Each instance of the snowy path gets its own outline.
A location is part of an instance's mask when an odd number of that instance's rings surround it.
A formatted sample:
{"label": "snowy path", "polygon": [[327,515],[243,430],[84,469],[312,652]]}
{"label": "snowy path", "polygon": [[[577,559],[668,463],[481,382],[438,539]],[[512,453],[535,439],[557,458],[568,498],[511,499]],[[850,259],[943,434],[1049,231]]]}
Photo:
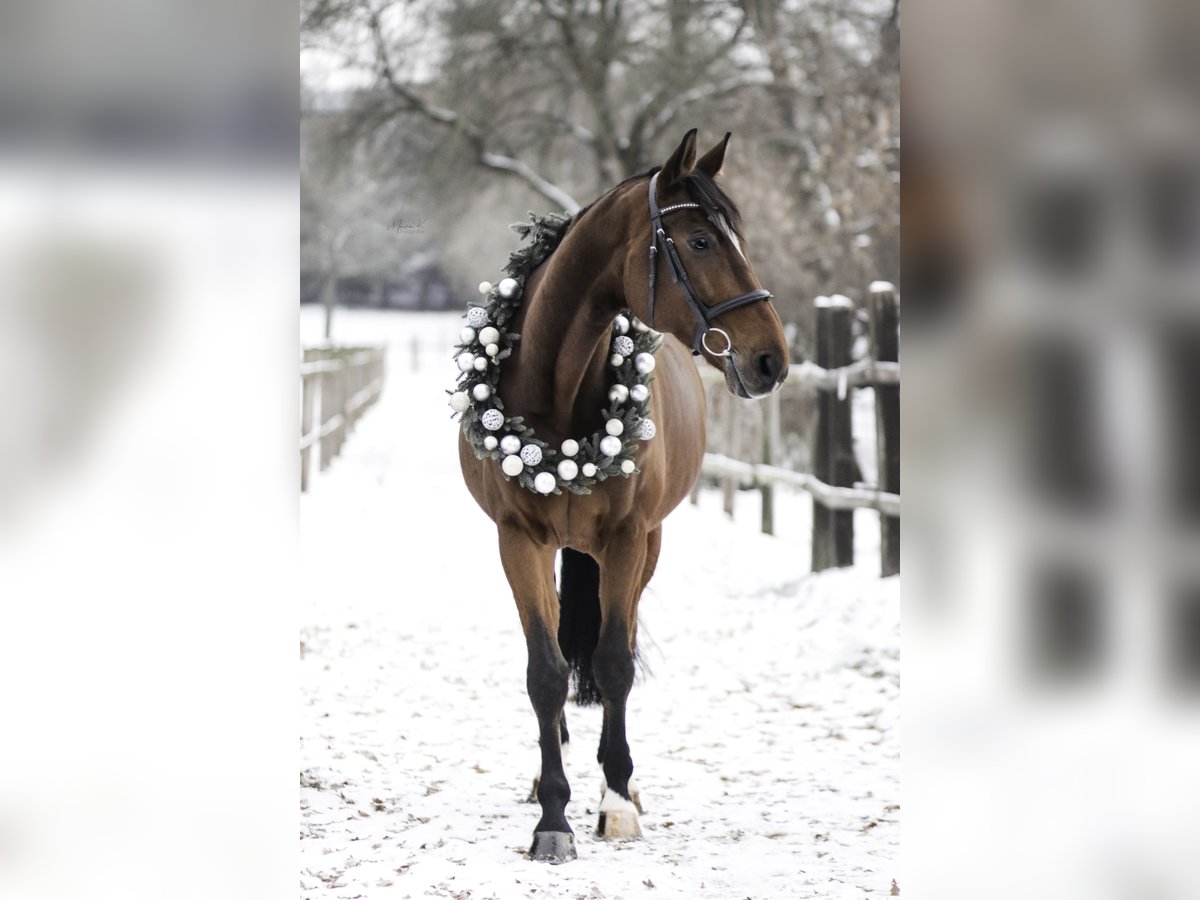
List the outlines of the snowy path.
{"label": "snowy path", "polygon": [[[365,417],[330,470],[317,476],[301,504],[302,550],[306,565],[301,655],[301,896],[307,898],[405,897],[498,898],[828,898],[886,896],[898,871],[898,726],[899,581],[875,578],[876,557],[857,569],[806,576],[807,554],[797,542],[764,537],[705,508],[682,507],[668,520],[659,570],[642,602],[643,640],[651,670],[630,696],[629,734],[644,806],[644,842],[608,845],[592,838],[600,778],[594,755],[599,733],[599,711],[567,707],[573,746],[566,765],[574,796],[567,811],[579,844],[578,861],[554,868],[525,858],[538,807],[523,803],[537,764],[535,720],[524,690],[525,651],[516,612],[500,568],[493,527],[461,485],[442,389],[453,381],[449,359],[409,372],[407,332],[444,340],[459,327],[452,317],[339,312],[339,340],[391,340],[395,352],[382,402]],[[315,318],[307,309],[302,332],[310,339]]]}

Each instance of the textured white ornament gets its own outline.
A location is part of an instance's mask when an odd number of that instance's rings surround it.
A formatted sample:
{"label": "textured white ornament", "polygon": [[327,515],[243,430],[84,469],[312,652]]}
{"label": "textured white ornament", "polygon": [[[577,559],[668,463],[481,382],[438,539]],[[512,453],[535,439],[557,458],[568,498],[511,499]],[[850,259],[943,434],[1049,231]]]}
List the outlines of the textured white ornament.
{"label": "textured white ornament", "polygon": [[515,455],[509,455],[504,458],[501,465],[502,471],[507,475],[514,477],[520,474],[523,470],[524,466],[519,457]]}
{"label": "textured white ornament", "polygon": [[512,299],[518,289],[518,284],[514,278],[505,278],[499,282],[498,289],[500,296],[506,299]]}
{"label": "textured white ornament", "polygon": [[630,388],[630,396],[636,403],[644,403],[649,397],[649,388],[643,384],[637,384]]}
{"label": "textured white ornament", "polygon": [[581,467],[581,470],[584,476],[590,478],[595,476],[597,472],[597,468],[595,464],[588,462]]}
{"label": "textured white ornament", "polygon": [[485,383],[475,384],[472,390],[472,395],[475,400],[481,402],[488,400],[491,395],[491,389],[489,385]]}
{"label": "textured white ornament", "polygon": [[474,366],[474,355],[470,353],[461,353],[456,359],[458,367],[462,372],[468,372],[472,370]]}
{"label": "textured white ornament", "polygon": [[622,443],[618,437],[610,435],[602,439],[600,443],[600,450],[605,456],[612,457],[616,457],[621,451],[622,447]]}
{"label": "textured white ornament", "polygon": [[500,332],[493,326],[487,326],[480,330],[478,334],[479,341],[484,344],[489,344],[498,342],[500,338]]}
{"label": "textured white ornament", "polygon": [[630,325],[629,319],[623,315],[618,315],[614,320],[614,330],[619,334],[624,335],[629,331]]}
{"label": "textured white ornament", "polygon": [[534,486],[537,491],[543,494],[550,494],[555,490],[556,484],[555,476],[549,472],[541,472],[536,475],[534,479]]}
{"label": "textured white ornament", "polygon": [[607,434],[614,436],[618,436],[622,434],[624,430],[624,423],[619,419],[614,418],[607,421],[605,427]]}
{"label": "textured white ornament", "polygon": [[521,446],[520,439],[514,435],[505,435],[500,442],[500,447],[505,453],[510,455],[519,453]]}
{"label": "textured white ornament", "polygon": [[573,439],[568,439],[563,441],[561,447],[561,451],[564,456],[573,457],[579,450],[579,445],[577,441]]}
{"label": "textured white ornament", "polygon": [[492,285],[489,281],[485,281],[480,282],[478,286],[478,290],[481,295],[485,295],[489,294],[492,289]]}
{"label": "textured white ornament", "polygon": [[488,359],[484,356],[478,356],[474,358],[473,366],[475,370],[481,372],[485,371],[488,365]]}
{"label": "textured white ornament", "polygon": [[542,460],[542,450],[536,444],[525,444],[520,451],[520,459],[527,465],[531,467],[537,466]]}
{"label": "textured white ornament", "polygon": [[610,388],[608,395],[610,401],[614,401],[619,404],[625,403],[630,394],[629,390],[625,385],[617,384]]}
{"label": "textured white ornament", "polygon": [[558,462],[557,471],[560,479],[564,481],[570,481],[575,478],[579,470],[577,463],[569,459],[565,459]]}
{"label": "textured white ornament", "polygon": [[476,329],[484,327],[487,323],[488,317],[486,309],[479,307],[469,307],[467,314],[468,324]]}
{"label": "textured white ornament", "polygon": [[504,416],[502,412],[493,408],[483,412],[481,416],[481,422],[486,429],[490,431],[495,431],[501,428],[504,423]]}
{"label": "textured white ornament", "polygon": [[619,367],[624,364],[625,358],[619,354],[615,354],[610,357],[610,364],[615,367]]}
{"label": "textured white ornament", "polygon": [[644,352],[638,354],[635,358],[634,363],[635,367],[640,374],[650,374],[655,368],[656,362],[654,356],[649,353]]}
{"label": "textured white ornament", "polygon": [[651,440],[656,434],[656,427],[654,422],[647,418],[641,420],[634,429],[634,436],[641,440]]}
{"label": "textured white ornament", "polygon": [[622,461],[621,466],[621,471],[625,474],[631,474],[635,471],[636,465],[632,459],[627,459]]}
{"label": "textured white ornament", "polygon": [[496,449],[498,445],[498,441],[494,435],[486,435],[483,441],[485,449],[490,451]]}
{"label": "textured white ornament", "polygon": [[612,349],[615,354],[626,356],[632,355],[635,346],[633,340],[627,336],[622,335],[615,338],[612,343]]}
{"label": "textured white ornament", "polygon": [[470,399],[464,391],[460,391],[452,394],[449,400],[450,407],[456,412],[465,412],[470,406]]}
{"label": "textured white ornament", "polygon": [[464,344],[472,343],[476,338],[476,330],[469,326],[465,326],[460,333],[460,342]]}
{"label": "textured white ornament", "polygon": [[497,343],[488,343],[485,348],[485,353],[490,357],[495,357],[499,352],[500,349]]}

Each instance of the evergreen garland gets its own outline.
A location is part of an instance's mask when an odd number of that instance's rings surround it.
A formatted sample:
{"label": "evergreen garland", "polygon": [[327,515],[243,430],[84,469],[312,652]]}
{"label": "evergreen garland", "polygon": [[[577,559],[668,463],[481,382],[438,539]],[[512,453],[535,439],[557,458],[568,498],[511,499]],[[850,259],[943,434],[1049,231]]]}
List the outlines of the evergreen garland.
{"label": "evergreen garland", "polygon": [[[536,493],[559,494],[563,488],[577,494],[588,494],[590,486],[611,477],[627,477],[638,472],[635,459],[639,442],[654,437],[655,425],[648,417],[649,390],[655,354],[663,339],[626,311],[615,319],[609,369],[614,375],[613,385],[625,385],[626,391],[611,391],[609,405],[602,411],[606,429],[553,449],[520,418],[503,415],[504,406],[497,393],[500,363],[511,355],[520,335],[506,330],[520,305],[528,275],[557,248],[572,218],[565,214],[530,214],[528,222],[510,226],[522,236],[523,245],[511,254],[504,270],[507,277],[494,286],[484,281],[479,287],[486,301],[468,306],[465,326],[454,354],[460,369],[456,390],[448,392],[451,406],[460,417],[463,430],[478,458],[490,458],[517,471],[515,475],[505,470],[505,477]],[[488,328],[498,333],[496,341],[484,342]],[[572,455],[564,452],[574,442],[579,448]],[[518,471],[515,462],[505,463],[510,456],[522,461]],[[573,476],[570,465],[559,468],[568,459],[576,465]]]}

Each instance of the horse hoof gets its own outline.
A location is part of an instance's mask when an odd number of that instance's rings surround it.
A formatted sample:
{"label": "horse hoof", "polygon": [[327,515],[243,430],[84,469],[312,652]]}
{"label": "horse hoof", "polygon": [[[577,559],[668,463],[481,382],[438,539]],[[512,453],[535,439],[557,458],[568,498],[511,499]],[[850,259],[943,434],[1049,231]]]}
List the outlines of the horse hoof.
{"label": "horse hoof", "polygon": [[639,840],[642,836],[636,808],[632,802],[623,798],[615,791],[607,791],[600,807],[596,832],[597,836],[606,840]]}
{"label": "horse hoof", "polygon": [[553,864],[560,864],[577,859],[574,835],[570,832],[535,832],[532,846],[530,850],[530,858],[536,861],[547,861]]}

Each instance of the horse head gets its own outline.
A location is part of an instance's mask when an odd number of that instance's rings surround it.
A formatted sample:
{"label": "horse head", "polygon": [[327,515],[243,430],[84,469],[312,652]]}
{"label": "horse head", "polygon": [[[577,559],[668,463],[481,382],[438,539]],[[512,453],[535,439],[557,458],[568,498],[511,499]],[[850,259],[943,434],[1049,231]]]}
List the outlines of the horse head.
{"label": "horse head", "polygon": [[750,263],[739,209],[715,181],[723,169],[730,133],[697,160],[696,129],[691,129],[649,184],[649,196],[630,191],[645,211],[634,219],[644,224],[632,230],[625,267],[625,294],[637,316],[657,330],[672,334],[724,373],[729,392],[744,398],[762,397],[778,388],[786,377],[789,353],[781,322]]}

